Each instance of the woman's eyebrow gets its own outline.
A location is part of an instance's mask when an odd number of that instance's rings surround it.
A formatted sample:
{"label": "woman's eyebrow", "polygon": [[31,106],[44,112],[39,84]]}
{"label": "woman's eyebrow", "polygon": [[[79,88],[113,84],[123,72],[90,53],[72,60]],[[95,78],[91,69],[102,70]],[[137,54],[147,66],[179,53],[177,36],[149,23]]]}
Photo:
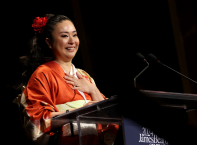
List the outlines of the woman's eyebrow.
{"label": "woman's eyebrow", "polygon": [[[58,34],[63,33],[70,33],[67,31],[62,31],[64,32],[61,32]],[[72,31],[72,33],[78,32],[76,31]]]}

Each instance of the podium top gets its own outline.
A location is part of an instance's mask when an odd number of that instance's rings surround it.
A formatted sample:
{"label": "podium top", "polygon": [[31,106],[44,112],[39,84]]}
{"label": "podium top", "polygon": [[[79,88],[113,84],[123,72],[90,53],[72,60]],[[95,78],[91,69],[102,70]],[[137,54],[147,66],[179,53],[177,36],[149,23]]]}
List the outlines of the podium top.
{"label": "podium top", "polygon": [[150,96],[151,97],[165,98],[172,99],[184,100],[188,100],[197,101],[197,94],[181,93],[169,92],[159,91],[145,90],[141,90],[139,91]]}
{"label": "podium top", "polygon": [[[186,105],[191,108],[197,108],[197,94],[180,93],[170,92],[159,91],[145,90],[139,90],[140,93],[144,94],[149,97],[158,99],[163,100],[168,104],[177,104]],[[66,115],[66,116],[75,114],[72,118],[83,114],[88,112],[97,111],[98,111],[100,107],[100,109],[104,109],[107,106],[114,105],[120,103],[116,100],[121,99],[117,96],[114,96],[110,98],[93,104],[80,108],[77,109],[64,114],[59,115],[52,118],[52,120],[54,120],[62,118]],[[136,96],[131,96],[134,97],[138,97]]]}

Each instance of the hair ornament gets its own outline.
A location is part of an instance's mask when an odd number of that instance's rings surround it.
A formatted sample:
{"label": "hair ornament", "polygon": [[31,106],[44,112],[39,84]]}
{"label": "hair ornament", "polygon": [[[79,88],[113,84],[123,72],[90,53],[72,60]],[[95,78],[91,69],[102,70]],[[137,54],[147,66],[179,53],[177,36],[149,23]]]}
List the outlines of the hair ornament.
{"label": "hair ornament", "polygon": [[35,34],[37,34],[42,33],[46,24],[48,19],[46,15],[45,17],[36,17],[33,21],[32,27],[34,28]]}

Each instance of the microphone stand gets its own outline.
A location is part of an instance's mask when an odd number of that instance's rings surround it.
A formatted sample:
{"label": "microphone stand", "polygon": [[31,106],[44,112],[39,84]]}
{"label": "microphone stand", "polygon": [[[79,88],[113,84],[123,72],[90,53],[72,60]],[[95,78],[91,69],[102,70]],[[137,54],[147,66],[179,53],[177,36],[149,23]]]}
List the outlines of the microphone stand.
{"label": "microphone stand", "polygon": [[182,74],[171,68],[167,66],[159,61],[157,62],[168,68],[172,70],[182,76],[186,78],[187,79],[188,79],[193,82],[197,84],[197,82],[189,78]]}
{"label": "microphone stand", "polygon": [[136,89],[136,81],[137,77],[143,73],[149,66],[149,64],[144,58],[144,60],[147,64],[147,66],[134,78],[134,86]]}
{"label": "microphone stand", "polygon": [[160,62],[157,58],[157,57],[150,53],[148,56],[149,57],[156,62],[168,68],[182,76],[191,81],[197,84],[197,82],[193,80],[188,77],[187,77],[184,75],[171,68],[164,64]]}

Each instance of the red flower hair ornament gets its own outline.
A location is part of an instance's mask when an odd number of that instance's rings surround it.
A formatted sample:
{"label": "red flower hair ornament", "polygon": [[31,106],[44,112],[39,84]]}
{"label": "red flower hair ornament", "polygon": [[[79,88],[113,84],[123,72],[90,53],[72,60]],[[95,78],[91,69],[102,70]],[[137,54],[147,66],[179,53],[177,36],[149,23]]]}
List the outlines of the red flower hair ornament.
{"label": "red flower hair ornament", "polygon": [[48,19],[46,15],[45,17],[36,17],[33,21],[32,27],[34,28],[35,34],[42,33],[46,24]]}

